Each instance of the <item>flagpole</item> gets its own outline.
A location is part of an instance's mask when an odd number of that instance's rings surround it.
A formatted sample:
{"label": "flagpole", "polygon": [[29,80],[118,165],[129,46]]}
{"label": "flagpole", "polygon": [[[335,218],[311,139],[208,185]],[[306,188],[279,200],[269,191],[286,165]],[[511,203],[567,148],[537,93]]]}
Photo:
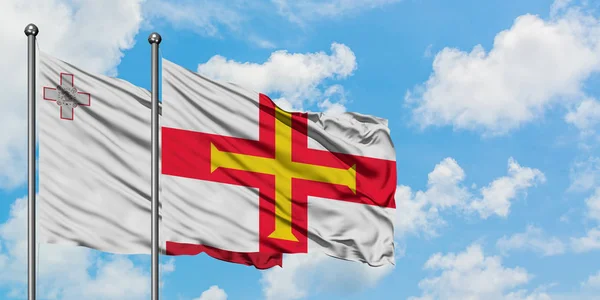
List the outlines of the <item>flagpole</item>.
{"label": "flagpole", "polygon": [[38,27],[34,24],[30,24],[25,27],[24,32],[28,40],[28,120],[28,164],[27,168],[28,172],[28,262],[28,300],[36,300],[36,267],[35,263],[36,253],[36,182],[36,163],[35,159],[36,141],[36,105],[35,101],[36,95],[36,37],[39,32]]}
{"label": "flagpole", "polygon": [[151,300],[159,300],[159,214],[158,210],[159,176],[159,123],[158,100],[158,57],[159,45],[162,39],[158,33],[151,33],[148,40],[151,45],[151,91],[152,95],[151,102],[151,149],[152,155],[151,170],[152,174],[151,179],[151,222],[152,224],[151,237],[152,249],[151,247],[152,279],[152,285]]}

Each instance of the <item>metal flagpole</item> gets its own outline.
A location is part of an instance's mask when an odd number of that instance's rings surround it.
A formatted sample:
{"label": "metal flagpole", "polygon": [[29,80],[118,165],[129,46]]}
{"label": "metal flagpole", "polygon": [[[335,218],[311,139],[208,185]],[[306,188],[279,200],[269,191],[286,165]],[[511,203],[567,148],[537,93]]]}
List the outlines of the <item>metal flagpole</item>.
{"label": "metal flagpole", "polygon": [[158,66],[159,62],[158,57],[159,45],[162,39],[158,33],[151,33],[148,40],[151,45],[151,91],[152,95],[151,102],[151,148],[152,152],[151,173],[151,214],[152,212],[151,221],[151,241],[152,245],[151,252],[152,285],[151,300],[159,300],[159,215],[158,211],[159,175],[159,123],[158,100]]}
{"label": "metal flagpole", "polygon": [[28,41],[28,164],[27,168],[28,172],[28,263],[28,299],[32,300],[36,299],[36,228],[36,163],[35,157],[36,143],[36,105],[35,101],[36,97],[36,37],[39,31],[35,24],[30,24],[25,27],[24,31]]}

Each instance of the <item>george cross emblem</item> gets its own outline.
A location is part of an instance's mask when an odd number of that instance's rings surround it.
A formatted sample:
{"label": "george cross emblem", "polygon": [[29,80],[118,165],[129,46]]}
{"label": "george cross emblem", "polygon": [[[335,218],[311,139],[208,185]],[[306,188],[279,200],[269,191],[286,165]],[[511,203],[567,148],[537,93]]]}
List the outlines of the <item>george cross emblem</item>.
{"label": "george cross emblem", "polygon": [[55,101],[60,108],[60,118],[66,120],[74,120],[74,108],[78,106],[91,106],[91,95],[88,93],[78,91],[74,84],[74,74],[60,73],[60,84],[56,88],[44,87],[43,90],[43,100]]}

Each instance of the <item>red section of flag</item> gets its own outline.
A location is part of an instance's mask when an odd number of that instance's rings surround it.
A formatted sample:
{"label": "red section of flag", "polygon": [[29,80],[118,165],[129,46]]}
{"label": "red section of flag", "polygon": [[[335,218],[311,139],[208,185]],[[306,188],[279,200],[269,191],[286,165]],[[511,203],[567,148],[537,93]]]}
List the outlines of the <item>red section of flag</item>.
{"label": "red section of flag", "polygon": [[169,242],[167,240],[166,247],[166,255],[197,255],[201,253],[205,253],[214,258],[224,261],[251,266],[254,266],[258,269],[268,269],[275,266],[279,266],[282,267],[282,254],[252,253],[232,252],[206,246],[190,244]]}
{"label": "red section of flag", "polygon": [[271,158],[275,158],[275,105],[267,96],[260,94],[259,122],[260,128],[258,141],[164,127],[162,129],[162,174],[252,187],[259,189],[259,222],[260,240],[259,252],[268,256],[272,253],[306,253],[308,245],[307,233],[308,223],[308,214],[307,201],[308,195],[343,201],[390,208],[395,208],[394,193],[396,186],[396,163],[392,161],[313,149],[308,148],[308,122],[306,113],[292,113],[292,159],[297,162],[346,169],[356,164],[356,194],[346,186],[296,179],[292,179],[292,231],[299,241],[285,241],[267,237],[275,228],[275,176],[223,168],[219,168],[212,173],[210,169],[211,142],[221,151]]}

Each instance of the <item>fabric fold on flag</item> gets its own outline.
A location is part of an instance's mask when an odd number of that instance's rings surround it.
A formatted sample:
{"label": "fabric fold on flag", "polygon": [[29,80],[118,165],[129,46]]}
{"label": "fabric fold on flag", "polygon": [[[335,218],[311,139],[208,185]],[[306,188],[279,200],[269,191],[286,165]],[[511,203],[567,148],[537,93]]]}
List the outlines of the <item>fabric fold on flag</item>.
{"label": "fabric fold on flag", "polygon": [[[39,56],[39,94],[37,98],[39,125],[39,175],[38,218],[40,242],[80,246],[117,254],[151,254],[151,205],[150,192],[151,162],[151,129],[150,92],[123,80],[91,73],[42,52]],[[195,255],[203,252],[211,256],[239,264],[254,265],[261,270],[282,264],[282,254],[239,253],[193,244],[182,244],[171,248],[177,251],[168,251],[164,237],[175,237],[183,229],[175,227],[164,228],[161,221],[159,236],[161,252],[170,255]],[[220,231],[219,227],[211,227],[212,232]],[[165,201],[159,196],[159,200],[163,206]],[[184,228],[192,225],[180,223]]]}
{"label": "fabric fold on flag", "polygon": [[167,250],[166,254],[175,256],[184,255],[196,255],[204,253],[212,257],[223,261],[251,266],[262,270],[271,268],[277,266],[283,267],[282,261],[284,256],[280,253],[276,253],[268,254],[256,252],[241,252],[227,251],[207,246],[194,244],[178,243],[168,241],[166,242]]}
{"label": "fabric fold on flag", "polygon": [[[195,255],[202,253],[221,260],[265,269],[282,265],[282,253],[322,252],[336,258],[363,262],[376,267],[393,262],[394,251],[393,236],[394,195],[396,182],[395,153],[386,120],[352,112],[334,116],[317,113],[293,113],[281,110],[268,96],[247,90],[234,84],[218,83],[163,59],[163,100],[161,122],[161,202],[160,249],[168,255]],[[150,92],[126,81],[91,73],[41,52],[40,57],[38,107],[39,129],[39,192],[38,221],[41,242],[75,245],[119,254],[150,254]]]}
{"label": "fabric fold on flag", "polygon": [[113,253],[128,254],[150,254],[150,178],[151,174],[150,131],[150,92],[123,80],[90,73],[40,51],[38,76],[39,164],[39,197],[38,220],[41,242],[76,245]]}
{"label": "fabric fold on flag", "polygon": [[189,243],[231,252],[268,254],[320,252],[336,258],[363,262],[375,267],[394,263],[393,220],[395,212],[396,165],[394,148],[386,121],[372,116],[350,113],[333,116],[317,113],[291,113],[278,108],[268,96],[248,90],[234,84],[216,82],[164,59],[162,63],[163,84],[162,173],[163,225],[173,236],[166,236],[168,252],[176,253],[182,249],[180,245]]}

